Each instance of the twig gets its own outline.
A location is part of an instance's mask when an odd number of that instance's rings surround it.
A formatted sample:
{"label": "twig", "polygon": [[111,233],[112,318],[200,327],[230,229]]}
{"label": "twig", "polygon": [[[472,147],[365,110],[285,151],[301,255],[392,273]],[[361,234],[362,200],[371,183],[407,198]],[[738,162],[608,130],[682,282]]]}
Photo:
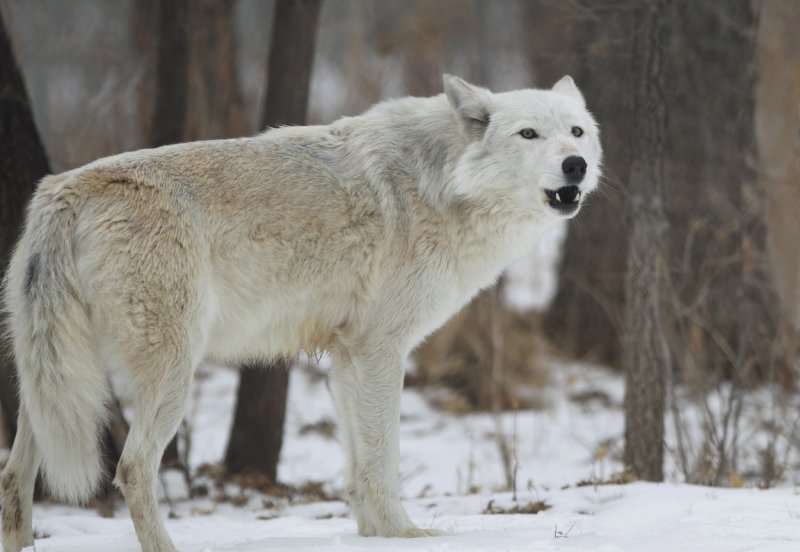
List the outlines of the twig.
{"label": "twig", "polygon": [[572,530],[576,523],[576,522],[577,521],[573,520],[567,530],[564,532],[558,530],[557,525],[555,525],[554,532],[554,538],[568,538],[568,536]]}
{"label": "twig", "polygon": [[505,475],[507,489],[515,488],[514,478],[515,474],[512,468],[512,461],[508,443],[503,430],[501,418],[501,398],[503,378],[503,345],[500,292],[500,286],[496,285],[493,291],[493,298],[491,307],[492,363],[492,409],[496,430],[496,437]]}

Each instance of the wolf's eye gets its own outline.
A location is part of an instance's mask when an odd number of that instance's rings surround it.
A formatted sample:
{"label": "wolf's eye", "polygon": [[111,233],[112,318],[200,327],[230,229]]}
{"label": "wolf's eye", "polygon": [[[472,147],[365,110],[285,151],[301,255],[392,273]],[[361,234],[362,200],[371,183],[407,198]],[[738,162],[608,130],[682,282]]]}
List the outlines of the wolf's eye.
{"label": "wolf's eye", "polygon": [[538,137],[538,135],[534,129],[528,128],[526,128],[521,130],[519,134],[524,138],[527,139],[533,139]]}
{"label": "wolf's eye", "polygon": [[584,133],[583,129],[582,128],[577,126],[573,126],[571,130],[572,135],[576,137],[581,137]]}

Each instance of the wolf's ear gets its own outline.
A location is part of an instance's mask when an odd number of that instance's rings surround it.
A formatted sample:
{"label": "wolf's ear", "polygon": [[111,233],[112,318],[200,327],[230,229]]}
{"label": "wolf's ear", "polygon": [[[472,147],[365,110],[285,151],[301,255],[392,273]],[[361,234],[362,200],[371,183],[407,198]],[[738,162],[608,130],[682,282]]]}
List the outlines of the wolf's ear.
{"label": "wolf's ear", "polygon": [[445,94],[452,108],[459,117],[462,127],[471,139],[480,139],[489,123],[492,104],[491,92],[486,89],[472,85],[460,78],[446,74],[443,77]]}
{"label": "wolf's ear", "polygon": [[563,77],[552,87],[552,91],[570,97],[579,101],[582,105],[586,105],[582,94],[576,85],[572,77],[568,75]]}

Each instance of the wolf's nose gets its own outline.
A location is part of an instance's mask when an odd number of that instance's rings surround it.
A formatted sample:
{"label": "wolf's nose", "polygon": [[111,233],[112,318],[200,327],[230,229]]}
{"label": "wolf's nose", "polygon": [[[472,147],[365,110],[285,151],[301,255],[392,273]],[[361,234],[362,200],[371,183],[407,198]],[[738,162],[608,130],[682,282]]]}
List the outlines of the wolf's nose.
{"label": "wolf's nose", "polygon": [[578,183],[582,180],[586,173],[587,165],[583,157],[573,155],[566,158],[562,164],[562,170],[570,183]]}

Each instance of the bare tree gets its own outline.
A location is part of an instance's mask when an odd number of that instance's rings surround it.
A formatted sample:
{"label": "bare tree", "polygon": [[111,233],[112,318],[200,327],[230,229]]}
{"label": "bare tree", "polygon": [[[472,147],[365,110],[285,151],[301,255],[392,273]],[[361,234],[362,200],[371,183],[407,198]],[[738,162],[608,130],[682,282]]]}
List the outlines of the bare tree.
{"label": "bare tree", "polygon": [[[288,380],[288,363],[283,359],[266,366],[259,364],[247,364],[242,367],[234,421],[225,458],[225,466],[229,473],[255,473],[271,481],[275,480],[282,441]],[[263,129],[280,124],[301,124],[305,122],[316,32],[321,0],[277,0],[268,70],[269,82],[261,120]]]}
{"label": "bare tree", "polygon": [[[39,179],[49,173],[49,165],[44,147],[36,127],[29,98],[21,72],[16,62],[7,29],[0,13],[0,283],[4,278],[8,259],[20,232],[26,205]],[[2,409],[5,433],[9,441],[13,440],[16,430],[18,405],[17,387],[12,352],[0,344],[0,405]]]}
{"label": "bare tree", "polygon": [[625,294],[625,320],[623,342],[623,362],[626,378],[625,411],[625,463],[638,478],[654,481],[663,481],[665,378],[668,362],[668,350],[664,333],[665,278],[666,270],[664,237],[667,226],[663,199],[666,117],[664,94],[664,68],[670,28],[673,19],[669,0],[648,0],[637,7],[633,62],[633,126],[630,136],[632,159],[628,191],[628,211],[630,234]]}

